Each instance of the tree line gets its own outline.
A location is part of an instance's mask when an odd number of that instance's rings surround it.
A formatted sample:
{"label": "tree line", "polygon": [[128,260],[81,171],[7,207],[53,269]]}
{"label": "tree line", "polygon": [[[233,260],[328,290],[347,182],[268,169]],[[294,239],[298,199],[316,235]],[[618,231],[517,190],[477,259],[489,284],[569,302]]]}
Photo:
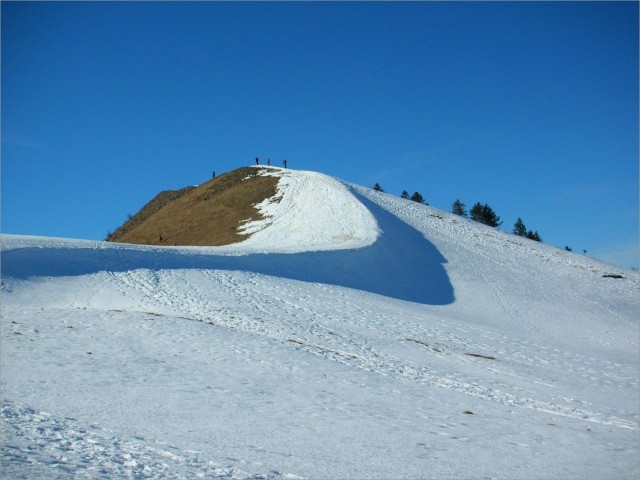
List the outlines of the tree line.
{"label": "tree line", "polygon": [[[495,228],[499,227],[503,223],[500,218],[496,213],[488,204],[484,203],[476,202],[468,212],[466,206],[459,198],[453,202],[451,211],[452,213]],[[527,228],[523,220],[519,217],[514,224],[512,232],[516,235],[530,239],[535,241],[542,242],[542,238],[537,230],[531,230]],[[416,191],[411,197],[406,190],[401,193],[401,198],[412,200],[425,205],[429,205],[421,194]],[[384,190],[380,184],[376,183],[373,188],[377,191],[384,192]],[[571,248],[567,246],[565,249],[571,252]]]}
{"label": "tree line", "polygon": [[[421,194],[417,191],[413,193],[410,197],[408,193],[405,189],[401,194],[401,198],[411,200],[428,206],[429,205]],[[385,192],[379,183],[376,183],[373,188],[375,191]]]}
{"label": "tree line", "polygon": [[[453,213],[496,228],[503,223],[493,209],[487,204],[482,204],[477,201],[467,214],[466,205],[457,198],[452,205],[452,213]],[[542,238],[537,231],[528,230],[523,220],[519,216],[514,225],[512,232],[516,235],[524,237],[535,241],[542,242]]]}

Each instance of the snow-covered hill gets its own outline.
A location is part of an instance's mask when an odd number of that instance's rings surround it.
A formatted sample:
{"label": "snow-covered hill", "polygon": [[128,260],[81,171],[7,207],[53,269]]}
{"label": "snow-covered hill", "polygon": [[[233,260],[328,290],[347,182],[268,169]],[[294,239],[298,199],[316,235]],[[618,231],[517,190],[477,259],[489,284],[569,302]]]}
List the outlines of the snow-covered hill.
{"label": "snow-covered hill", "polygon": [[228,247],[151,247],[49,238],[2,236],[2,478],[214,478],[218,477],[411,478],[636,478],[639,472],[639,274],[501,232],[441,211],[312,172],[273,169],[267,174],[281,176],[277,197],[260,205],[266,220],[245,225],[251,239]]}

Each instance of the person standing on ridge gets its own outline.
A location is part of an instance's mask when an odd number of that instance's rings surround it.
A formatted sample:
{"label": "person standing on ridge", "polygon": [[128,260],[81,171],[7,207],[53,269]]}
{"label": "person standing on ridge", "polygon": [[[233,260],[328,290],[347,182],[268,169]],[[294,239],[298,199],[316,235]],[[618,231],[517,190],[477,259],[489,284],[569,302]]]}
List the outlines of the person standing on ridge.
{"label": "person standing on ridge", "polygon": [[259,166],[259,157],[256,157],[255,161],[257,166],[258,164]]}
{"label": "person standing on ridge", "polygon": [[270,158],[268,158],[267,165],[270,166]]}
{"label": "person standing on ridge", "polygon": [[283,161],[284,167],[285,168],[287,168],[287,160],[285,160]]}

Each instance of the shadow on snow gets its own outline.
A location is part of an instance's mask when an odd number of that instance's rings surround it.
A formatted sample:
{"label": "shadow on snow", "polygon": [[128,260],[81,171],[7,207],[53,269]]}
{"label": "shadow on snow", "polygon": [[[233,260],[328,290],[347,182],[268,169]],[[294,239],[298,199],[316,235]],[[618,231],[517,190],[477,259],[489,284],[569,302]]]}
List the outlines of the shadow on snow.
{"label": "shadow on snow", "polygon": [[68,276],[89,274],[101,271],[126,271],[134,269],[215,269],[248,271],[297,280],[342,286],[413,302],[434,305],[445,305],[455,302],[454,291],[443,265],[447,261],[421,233],[366,198],[354,193],[363,204],[371,211],[383,233],[373,245],[359,249],[281,254],[251,254],[236,256],[177,252],[170,249],[142,250],[114,248],[28,248],[5,251],[2,256],[2,272],[4,276],[22,279],[37,276]]}

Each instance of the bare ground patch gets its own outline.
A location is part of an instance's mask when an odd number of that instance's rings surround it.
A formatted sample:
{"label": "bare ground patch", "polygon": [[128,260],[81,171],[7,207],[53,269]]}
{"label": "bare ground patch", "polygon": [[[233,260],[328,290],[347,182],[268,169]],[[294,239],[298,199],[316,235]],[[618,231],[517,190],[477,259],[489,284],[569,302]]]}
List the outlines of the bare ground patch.
{"label": "bare ground patch", "polygon": [[219,176],[197,187],[190,187],[174,191],[162,192],[121,227],[108,237],[107,241],[126,243],[154,245],[203,246],[219,246],[240,242],[250,236],[238,233],[238,228],[244,220],[260,220],[262,217],[255,205],[276,194],[279,177],[260,176],[260,168],[243,167]]}

